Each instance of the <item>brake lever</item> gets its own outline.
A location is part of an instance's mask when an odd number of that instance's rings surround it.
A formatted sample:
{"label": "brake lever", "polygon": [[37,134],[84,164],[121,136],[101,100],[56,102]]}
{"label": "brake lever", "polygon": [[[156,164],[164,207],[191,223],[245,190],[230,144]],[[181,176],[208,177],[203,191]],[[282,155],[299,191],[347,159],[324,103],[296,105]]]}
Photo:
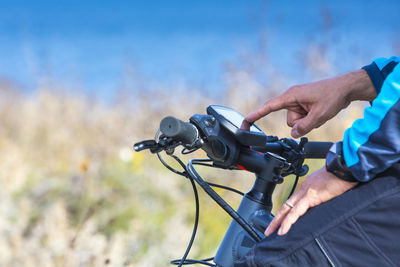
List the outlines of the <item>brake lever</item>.
{"label": "brake lever", "polygon": [[291,168],[283,173],[282,176],[287,176],[291,174],[294,174],[299,176],[303,176],[307,174],[309,170],[309,169],[308,165],[304,164],[304,156],[303,149],[304,151],[304,146],[308,141],[307,137],[302,137],[299,143],[298,143],[291,139],[284,138],[282,141],[281,145],[285,145],[283,147],[286,151],[283,152],[284,156],[291,164]]}
{"label": "brake lever", "polygon": [[147,149],[150,149],[151,153],[157,153],[162,151],[163,150],[163,146],[162,146],[154,140],[145,140],[134,144],[133,149],[137,152]]}
{"label": "brake lever", "polygon": [[134,150],[137,152],[147,149],[149,149],[153,154],[158,153],[164,150],[166,151],[166,153],[170,155],[173,154],[174,150],[177,146],[181,145],[181,142],[176,142],[171,138],[164,138],[157,142],[154,140],[145,140],[134,144]]}
{"label": "brake lever", "polygon": [[301,166],[300,169],[297,169],[293,166],[288,170],[282,173],[282,176],[285,177],[292,174],[294,175],[298,174],[301,177],[307,174],[309,170],[309,168],[307,164],[305,164]]}

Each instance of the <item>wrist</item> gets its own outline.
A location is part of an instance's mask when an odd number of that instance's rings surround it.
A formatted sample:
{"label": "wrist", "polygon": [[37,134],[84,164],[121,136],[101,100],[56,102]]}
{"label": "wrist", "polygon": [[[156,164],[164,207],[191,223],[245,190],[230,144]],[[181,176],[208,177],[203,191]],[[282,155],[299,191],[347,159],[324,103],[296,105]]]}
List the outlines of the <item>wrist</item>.
{"label": "wrist", "polygon": [[333,144],[326,156],[326,170],[342,180],[349,182],[357,182],[357,181],[353,176],[351,172],[346,165],[343,154],[342,143],[343,142],[338,142],[334,144]]}
{"label": "wrist", "polygon": [[369,76],[365,70],[361,69],[362,70],[355,71],[344,75],[348,81],[348,99],[350,102],[358,100],[365,101],[371,101],[376,98],[377,94],[373,84]]}

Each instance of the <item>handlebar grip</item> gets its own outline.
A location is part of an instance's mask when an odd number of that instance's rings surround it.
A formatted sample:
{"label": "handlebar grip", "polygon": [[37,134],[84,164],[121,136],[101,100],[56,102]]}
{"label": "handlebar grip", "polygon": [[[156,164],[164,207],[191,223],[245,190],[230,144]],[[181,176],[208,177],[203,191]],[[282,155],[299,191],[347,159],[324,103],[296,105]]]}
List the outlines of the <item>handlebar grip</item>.
{"label": "handlebar grip", "polygon": [[332,142],[309,142],[305,144],[304,149],[305,154],[305,158],[319,158],[321,159],[325,158],[330,148],[333,144]]}
{"label": "handlebar grip", "polygon": [[160,129],[162,133],[168,137],[170,137],[187,145],[193,144],[195,140],[196,140],[198,135],[196,127],[192,124],[190,123],[184,122],[174,117],[170,116],[168,116],[163,119],[160,124]]}

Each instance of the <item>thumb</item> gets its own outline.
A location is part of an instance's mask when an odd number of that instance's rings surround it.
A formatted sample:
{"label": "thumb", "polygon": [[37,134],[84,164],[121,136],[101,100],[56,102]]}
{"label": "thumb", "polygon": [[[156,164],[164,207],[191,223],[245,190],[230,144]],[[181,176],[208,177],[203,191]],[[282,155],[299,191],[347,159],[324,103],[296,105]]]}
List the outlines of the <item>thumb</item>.
{"label": "thumb", "polygon": [[318,123],[313,113],[311,111],[308,115],[303,118],[298,120],[295,124],[292,129],[291,134],[294,138],[298,138],[308,133],[313,129],[317,127]]}

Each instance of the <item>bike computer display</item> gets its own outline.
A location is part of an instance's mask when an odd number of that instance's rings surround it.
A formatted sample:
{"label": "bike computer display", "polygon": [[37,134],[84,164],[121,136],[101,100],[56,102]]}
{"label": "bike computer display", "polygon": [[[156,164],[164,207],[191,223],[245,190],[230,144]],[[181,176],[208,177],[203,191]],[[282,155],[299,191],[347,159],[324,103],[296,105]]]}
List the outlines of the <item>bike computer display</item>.
{"label": "bike computer display", "polygon": [[240,129],[242,123],[245,117],[237,111],[227,107],[215,105],[211,105],[207,107],[207,113],[215,117],[222,126],[233,134],[238,142],[244,145],[253,146],[260,146],[265,145],[267,140],[267,136],[254,124],[250,127],[250,131]]}

